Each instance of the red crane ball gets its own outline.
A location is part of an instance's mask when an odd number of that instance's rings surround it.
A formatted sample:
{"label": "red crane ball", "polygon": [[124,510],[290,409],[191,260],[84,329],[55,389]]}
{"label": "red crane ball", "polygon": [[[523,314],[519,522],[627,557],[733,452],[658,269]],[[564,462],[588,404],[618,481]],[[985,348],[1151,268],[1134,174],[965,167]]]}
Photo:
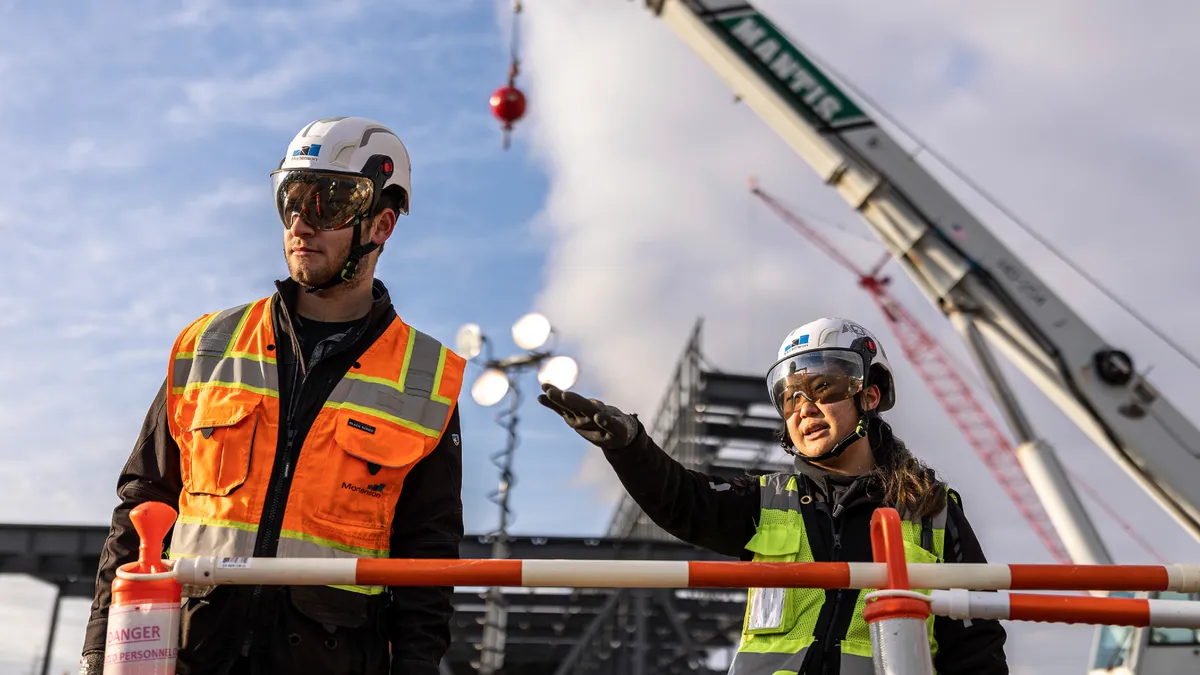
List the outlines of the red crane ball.
{"label": "red crane ball", "polygon": [[493,115],[499,120],[504,123],[506,128],[510,128],[512,124],[522,118],[526,110],[526,98],[522,91],[514,86],[501,86],[491,96],[489,102]]}

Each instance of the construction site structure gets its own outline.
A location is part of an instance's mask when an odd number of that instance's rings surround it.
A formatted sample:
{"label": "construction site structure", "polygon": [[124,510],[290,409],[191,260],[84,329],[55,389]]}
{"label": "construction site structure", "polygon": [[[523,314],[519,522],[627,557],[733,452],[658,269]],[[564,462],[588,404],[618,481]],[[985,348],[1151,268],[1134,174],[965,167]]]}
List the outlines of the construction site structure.
{"label": "construction site structure", "polygon": [[[985,377],[1017,443],[1016,458],[1072,560],[1082,563],[1112,563],[1111,557],[1052,447],[1037,434],[995,363],[991,348],[1005,355],[1194,539],[1200,540],[1200,431],[1148,381],[1129,353],[1110,344],[880,126],[867,114],[865,98],[854,99],[831,76],[750,3],[736,0],[645,0],[645,5],[713,70],[738,98],[784,139],[861,217],[923,294],[957,328]],[[1116,653],[1106,647],[1119,637],[1113,631],[1100,631],[1092,661],[1092,673],[1124,672],[1145,675],[1178,671],[1180,665],[1153,641],[1151,631],[1141,630],[1125,634]],[[639,517],[626,506],[613,523],[614,531],[631,530]],[[1189,650],[1184,670],[1200,670],[1200,650]]]}

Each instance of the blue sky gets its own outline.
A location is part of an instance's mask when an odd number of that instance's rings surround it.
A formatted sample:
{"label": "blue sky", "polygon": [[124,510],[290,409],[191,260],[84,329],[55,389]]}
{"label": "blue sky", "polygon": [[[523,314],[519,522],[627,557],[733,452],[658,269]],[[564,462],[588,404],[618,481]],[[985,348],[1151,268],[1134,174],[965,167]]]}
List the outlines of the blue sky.
{"label": "blue sky", "polygon": [[[358,115],[385,121],[404,138],[414,159],[413,209],[385,251],[379,269],[404,319],[449,342],[462,322],[478,322],[504,352],[513,350],[508,327],[527,310],[544,310],[583,369],[579,389],[650,418],[691,325],[702,314],[709,358],[725,369],[760,373],[789,329],[819,315],[858,317],[891,343],[874,307],[847,276],[748,197],[748,175],[806,215],[865,232],[846,206],[681,43],[637,2],[525,1],[522,82],[532,105],[506,153],[486,100],[507,74],[507,3],[483,0],[307,2],[128,2],[102,8],[85,2],[0,3],[0,138],[10,165],[0,195],[7,282],[0,298],[0,476],[0,521],[106,523],[116,478],[163,372],[170,341],[190,318],[265,294],[286,271],[267,178],[293,134],[317,116]],[[1189,28],[1200,23],[1195,3],[1160,2],[1157,14],[1093,3],[984,2],[952,7],[933,0],[841,4],[764,0],[755,5],[874,98],[1185,346],[1200,352],[1200,321],[1183,282],[1194,276],[1196,182],[1200,169],[1199,99],[1190,78],[1200,54]],[[603,460],[533,401],[529,376],[514,491],[515,531],[542,534],[599,534],[619,488]],[[1044,562],[1048,557],[905,363],[897,373],[904,396],[892,417],[901,435],[959,485],[986,550],[995,561]],[[1192,368],[956,181],[948,184],[1096,328],[1155,367],[1155,383],[1186,412],[1200,407]],[[1072,468],[1148,532],[1172,560],[1194,560],[1200,550],[1016,372],[1012,376],[1038,427]],[[492,415],[464,396],[464,497],[468,531],[492,528],[497,471],[488,459],[505,441]],[[1092,633],[1083,627],[1011,626],[1015,673],[1047,673],[1080,664]],[[0,669],[23,673],[43,637],[44,614],[1,601]],[[895,269],[897,295],[965,362],[950,326]],[[63,610],[55,665],[67,669],[78,654],[87,605],[72,601]],[[1105,537],[1122,562],[1149,562],[1150,558],[1097,511]],[[0,597],[48,603],[50,590],[22,579],[1,578]],[[831,235],[863,263],[876,259],[880,247],[837,233]]]}
{"label": "blue sky", "polygon": [[[26,92],[1,112],[14,154],[27,157],[37,169],[20,172],[6,190],[20,208],[9,210],[4,227],[17,241],[15,286],[6,290],[6,323],[24,328],[3,338],[10,349],[23,353],[54,354],[83,372],[71,387],[83,389],[66,420],[37,393],[60,385],[24,375],[46,367],[37,357],[4,378],[34,389],[3,433],[14,444],[57,446],[60,451],[38,453],[46,469],[68,456],[89,470],[56,485],[62,496],[46,499],[47,514],[15,501],[4,503],[3,517],[10,520],[104,520],[98,509],[114,486],[93,476],[112,475],[160,378],[163,358],[181,322],[190,316],[273,291],[272,280],[287,275],[267,177],[293,134],[318,115],[353,114],[379,119],[401,131],[415,159],[413,210],[378,268],[404,318],[447,341],[464,321],[477,321],[509,350],[508,326],[526,310],[538,286],[543,249],[525,226],[545,192],[545,177],[518,149],[505,153],[485,101],[507,71],[506,48],[490,7],[460,1],[426,12],[416,2],[397,8],[315,3],[305,11],[235,10],[215,2],[168,14],[133,4],[118,10],[20,13],[10,8],[5,30],[14,42],[4,61],[9,90]],[[465,409],[468,446],[483,454],[493,435],[484,410]],[[86,433],[75,425],[107,434],[80,449],[62,441]],[[321,34],[355,36],[354,40],[328,41],[315,57],[314,24]],[[80,25],[96,25],[77,39],[49,45],[47,37],[70,34]],[[488,472],[472,471],[468,500],[477,499]],[[356,24],[373,15],[380,28],[365,33]],[[476,503],[467,504],[474,524],[487,517]]]}

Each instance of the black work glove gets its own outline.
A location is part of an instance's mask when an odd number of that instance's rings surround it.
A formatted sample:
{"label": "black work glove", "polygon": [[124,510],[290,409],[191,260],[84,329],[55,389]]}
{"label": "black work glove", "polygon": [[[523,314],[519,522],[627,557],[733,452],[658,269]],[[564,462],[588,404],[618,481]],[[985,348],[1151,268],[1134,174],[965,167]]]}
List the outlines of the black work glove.
{"label": "black work glove", "polygon": [[538,396],[538,402],[559,414],[567,424],[588,441],[605,450],[612,450],[626,447],[636,438],[639,428],[639,423],[635,416],[627,414],[617,408],[596,399],[588,399],[569,391],[564,391],[549,384],[542,384],[543,394]]}

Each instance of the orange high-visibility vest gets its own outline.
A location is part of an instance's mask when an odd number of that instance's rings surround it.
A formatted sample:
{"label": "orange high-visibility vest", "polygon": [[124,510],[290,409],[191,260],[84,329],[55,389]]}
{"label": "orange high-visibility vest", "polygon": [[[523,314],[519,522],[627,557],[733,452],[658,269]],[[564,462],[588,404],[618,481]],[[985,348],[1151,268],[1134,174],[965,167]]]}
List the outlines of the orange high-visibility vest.
{"label": "orange high-visibility vest", "polygon": [[[431,337],[411,327],[397,317],[345,375],[322,406],[296,457],[277,550],[278,557],[388,557],[394,508],[407,473],[439,444],[462,386],[465,360]],[[175,344],[169,371],[167,406],[170,433],[179,446],[183,488],[170,547],[171,559],[196,556],[251,557],[275,459],[281,414],[270,297],[258,301],[199,318],[182,331]],[[382,587],[338,586],[343,589],[370,594],[382,593]]]}

